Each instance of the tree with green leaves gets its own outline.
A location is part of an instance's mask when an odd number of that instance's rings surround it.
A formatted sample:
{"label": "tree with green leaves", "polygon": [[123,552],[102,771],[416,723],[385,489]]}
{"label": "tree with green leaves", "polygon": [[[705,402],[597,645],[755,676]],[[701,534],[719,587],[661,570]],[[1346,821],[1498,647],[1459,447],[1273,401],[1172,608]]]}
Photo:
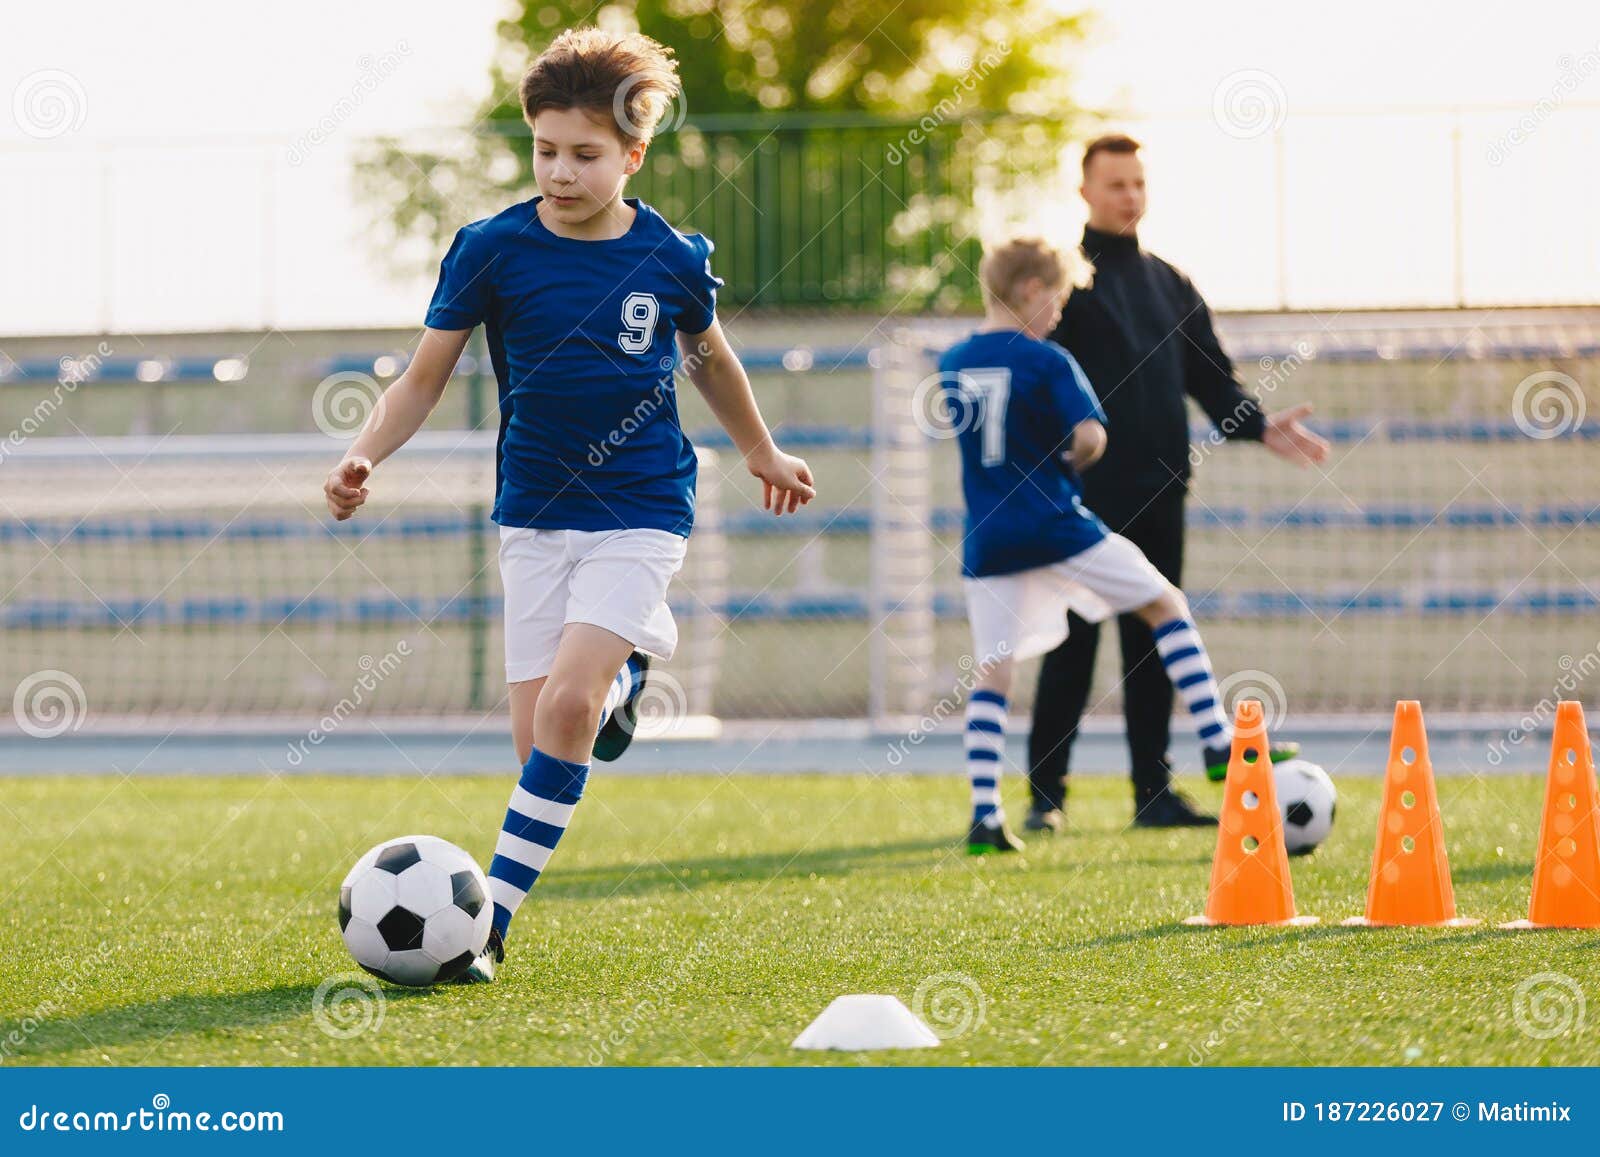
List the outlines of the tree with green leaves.
{"label": "tree with green leaves", "polygon": [[972,233],[971,203],[979,188],[1003,192],[1052,169],[1074,116],[1063,63],[1083,36],[1085,17],[1060,13],[1042,0],[910,0],[890,8],[848,0],[646,0],[599,8],[562,0],[523,0],[515,17],[500,22],[490,98],[474,112],[472,132],[450,132],[436,142],[383,140],[359,160],[357,172],[365,194],[378,208],[380,246],[399,258],[438,253],[458,226],[535,194],[529,132],[522,118],[518,87],[528,63],[563,29],[584,23],[644,32],[676,50],[684,92],[630,187],[682,228],[714,236],[727,301],[777,305],[828,304],[915,308],[971,302],[978,244]]}

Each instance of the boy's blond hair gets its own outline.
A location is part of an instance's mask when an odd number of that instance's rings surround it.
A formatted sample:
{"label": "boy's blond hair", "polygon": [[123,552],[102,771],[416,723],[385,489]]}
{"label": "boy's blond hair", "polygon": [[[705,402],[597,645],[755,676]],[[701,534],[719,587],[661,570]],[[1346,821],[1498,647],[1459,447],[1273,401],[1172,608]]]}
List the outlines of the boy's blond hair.
{"label": "boy's blond hair", "polygon": [[978,273],[985,297],[1008,306],[1016,306],[1015,291],[1029,278],[1037,276],[1046,287],[1067,289],[1087,285],[1089,269],[1081,256],[1064,254],[1041,237],[1013,237],[987,249],[980,262]]}
{"label": "boy's blond hair", "polygon": [[576,108],[598,114],[611,121],[625,144],[648,140],[682,89],[672,49],[641,33],[618,34],[591,27],[564,30],[534,61],[521,81],[520,94],[524,118],[531,127],[540,108]]}

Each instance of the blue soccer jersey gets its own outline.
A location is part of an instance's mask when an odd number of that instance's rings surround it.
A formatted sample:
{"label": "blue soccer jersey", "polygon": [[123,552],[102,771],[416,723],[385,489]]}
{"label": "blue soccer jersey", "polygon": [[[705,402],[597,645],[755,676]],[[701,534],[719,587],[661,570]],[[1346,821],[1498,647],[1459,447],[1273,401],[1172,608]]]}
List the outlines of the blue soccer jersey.
{"label": "blue soccer jersey", "polygon": [[977,332],[946,351],[939,363],[944,396],[960,450],[966,512],[962,575],[980,577],[1013,573],[1065,560],[1102,541],[1108,533],[1103,523],[1082,504],[1079,480],[1059,457],[1070,450],[1073,430],[1082,420],[1106,421],[1097,396],[1074,359],[1059,345],[1014,331]]}
{"label": "blue soccer jersey", "polygon": [[711,241],[700,235],[682,235],[642,200],[626,198],[637,213],[627,233],[611,240],[579,240],[556,235],[538,219],[536,197],[459,229],[445,258],[425,322],[430,329],[461,330],[484,324],[499,391],[500,420],[494,521],[506,526],[580,530],[657,529],[687,536],[693,522],[696,464],[694,449],[680,426],[674,382],[679,362],[676,333],[702,333],[713,323],[719,279],[710,272]]}

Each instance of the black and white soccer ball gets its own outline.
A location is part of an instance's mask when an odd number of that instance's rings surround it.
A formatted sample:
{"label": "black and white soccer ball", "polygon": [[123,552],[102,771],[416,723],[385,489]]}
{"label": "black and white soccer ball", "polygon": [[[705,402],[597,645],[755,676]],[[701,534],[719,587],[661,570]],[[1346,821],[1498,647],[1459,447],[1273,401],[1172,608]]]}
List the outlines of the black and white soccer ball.
{"label": "black and white soccer ball", "polygon": [[1273,767],[1275,791],[1282,816],[1286,848],[1291,855],[1309,854],[1329,836],[1335,818],[1337,795],[1333,780],[1322,767],[1303,759],[1296,758],[1277,763]]}
{"label": "black and white soccer ball", "polygon": [[469,854],[445,839],[415,834],[387,841],[369,850],[350,871],[340,888],[339,925],[347,948],[361,968],[392,983],[418,987],[451,980],[462,974],[487,944],[493,917],[487,882],[481,869]]}

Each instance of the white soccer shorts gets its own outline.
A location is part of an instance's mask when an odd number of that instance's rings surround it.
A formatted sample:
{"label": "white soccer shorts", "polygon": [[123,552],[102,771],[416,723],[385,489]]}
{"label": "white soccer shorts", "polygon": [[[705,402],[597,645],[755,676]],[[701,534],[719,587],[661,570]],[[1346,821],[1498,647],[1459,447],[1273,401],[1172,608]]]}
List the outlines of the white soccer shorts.
{"label": "white soccer shorts", "polygon": [[652,529],[585,531],[500,526],[499,560],[505,596],[504,628],[507,683],[541,678],[550,672],[565,624],[586,623],[600,626],[629,641],[638,650],[665,661],[673,657],[679,634],[666,600],[668,586],[683,564],[687,543],[685,536]]}
{"label": "white soccer shorts", "polygon": [[963,580],[976,663],[1008,658],[1023,660],[1052,650],[1067,638],[1067,610],[1075,611],[1083,618],[1094,623],[1148,605],[1167,591],[1168,583],[1138,548],[1124,537],[1114,533],[1085,551],[1054,564],[1005,575]]}

